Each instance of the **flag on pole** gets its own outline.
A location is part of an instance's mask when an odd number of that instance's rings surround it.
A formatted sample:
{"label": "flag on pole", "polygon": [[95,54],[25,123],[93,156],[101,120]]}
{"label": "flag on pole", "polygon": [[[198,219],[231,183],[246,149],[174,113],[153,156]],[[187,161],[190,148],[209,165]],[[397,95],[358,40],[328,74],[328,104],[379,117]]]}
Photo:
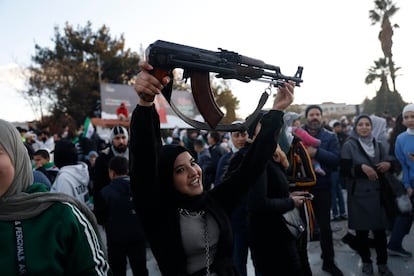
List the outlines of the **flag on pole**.
{"label": "flag on pole", "polygon": [[90,138],[91,138],[94,132],[94,128],[92,123],[90,119],[90,117],[86,117],[85,121],[84,122],[84,126],[83,137]]}

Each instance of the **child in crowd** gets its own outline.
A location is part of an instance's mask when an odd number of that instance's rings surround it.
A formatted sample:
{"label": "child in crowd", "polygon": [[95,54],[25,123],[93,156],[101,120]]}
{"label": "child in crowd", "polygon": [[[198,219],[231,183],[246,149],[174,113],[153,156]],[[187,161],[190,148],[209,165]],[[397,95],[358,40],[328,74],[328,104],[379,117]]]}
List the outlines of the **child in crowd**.
{"label": "child in crowd", "polygon": [[[316,148],[320,146],[321,142],[319,139],[315,138],[308,133],[307,131],[303,130],[300,126],[300,115],[296,113],[292,112],[287,112],[284,116],[284,120],[287,127],[287,129],[286,127],[287,132],[300,138],[303,143],[306,147],[310,146]],[[315,173],[319,174],[323,176],[327,173],[322,169],[320,164],[316,159],[312,158],[312,162],[315,172]]]}
{"label": "child in crowd", "polygon": [[50,160],[50,156],[49,152],[45,149],[38,149],[33,155],[34,166],[35,170],[42,171],[52,184],[54,182],[57,175],[59,171],[59,168]]}

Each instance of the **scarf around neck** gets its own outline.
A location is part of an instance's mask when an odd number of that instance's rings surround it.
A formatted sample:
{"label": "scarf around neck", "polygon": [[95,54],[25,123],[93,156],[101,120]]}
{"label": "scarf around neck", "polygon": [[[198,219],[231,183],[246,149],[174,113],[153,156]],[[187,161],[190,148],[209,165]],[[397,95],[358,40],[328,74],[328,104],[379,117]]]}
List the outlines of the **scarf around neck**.
{"label": "scarf around neck", "polygon": [[360,143],[362,147],[365,151],[369,157],[375,157],[375,149],[372,137],[359,137],[358,140]]}
{"label": "scarf around neck", "polygon": [[0,143],[10,158],[13,166],[15,170],[15,174],[11,184],[7,191],[0,197],[0,221],[7,221],[23,220],[33,218],[37,216],[43,212],[56,202],[66,202],[72,204],[82,212],[89,219],[98,235],[98,230],[95,217],[85,204],[80,202],[68,195],[61,193],[40,192],[28,193],[26,191],[33,182],[33,176],[31,162],[27,151],[21,140],[20,135],[15,127],[8,122],[0,119]]}
{"label": "scarf around neck", "polygon": [[375,152],[374,139],[372,135],[370,135],[366,137],[362,137],[357,134],[355,130],[356,129],[353,129],[350,135],[351,138],[353,138],[359,142],[364,150],[368,155],[370,157],[375,157]]}
{"label": "scarf around neck", "polygon": [[[364,150],[367,154],[371,158],[375,157],[375,149],[373,131],[373,123],[371,117],[366,114],[361,114],[355,119],[354,124],[353,130],[351,132],[350,136],[358,140]],[[371,132],[368,136],[364,137],[361,136],[357,133],[356,128],[357,124],[358,126],[358,122],[363,118],[365,118],[370,122],[371,126]]]}

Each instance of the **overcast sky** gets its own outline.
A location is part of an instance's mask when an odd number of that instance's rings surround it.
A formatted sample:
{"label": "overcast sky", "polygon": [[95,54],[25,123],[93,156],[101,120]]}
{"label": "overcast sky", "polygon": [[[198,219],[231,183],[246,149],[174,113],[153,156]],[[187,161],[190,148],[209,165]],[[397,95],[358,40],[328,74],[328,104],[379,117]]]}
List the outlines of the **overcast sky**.
{"label": "overcast sky", "polygon": [[[138,1],[119,0],[115,1],[93,0],[49,1],[45,0],[29,1],[0,0],[0,35],[1,39],[0,64],[0,118],[15,121],[33,120],[35,116],[27,103],[17,91],[23,89],[22,81],[15,76],[16,67],[29,66],[36,42],[43,47],[51,47],[55,25],[62,30],[66,21],[75,26],[84,26],[90,20],[94,31],[104,24],[109,27],[112,38],[124,34],[126,46],[136,51],[159,39],[215,51],[220,47],[247,56],[260,59],[267,63],[280,66],[282,74],[293,75],[299,65],[304,67],[303,76],[304,84],[295,90],[295,104],[310,104],[328,102],[355,104],[361,103],[366,97],[373,98],[380,84],[367,86],[364,82],[368,70],[378,58],[383,56],[378,39],[379,25],[371,26],[368,11],[374,8],[374,0],[351,0],[347,1],[315,0],[266,1],[222,0],[199,1],[187,0],[173,2],[164,0]],[[413,102],[412,85],[409,81],[414,79],[414,69],[411,63],[414,59],[412,32],[414,28],[414,0],[394,1],[400,9],[390,22],[401,27],[395,30],[393,52],[396,65],[402,68],[397,79],[397,88],[406,102]],[[244,116],[253,111],[266,84],[258,82],[247,84],[231,81],[231,87],[241,102],[240,116]]]}

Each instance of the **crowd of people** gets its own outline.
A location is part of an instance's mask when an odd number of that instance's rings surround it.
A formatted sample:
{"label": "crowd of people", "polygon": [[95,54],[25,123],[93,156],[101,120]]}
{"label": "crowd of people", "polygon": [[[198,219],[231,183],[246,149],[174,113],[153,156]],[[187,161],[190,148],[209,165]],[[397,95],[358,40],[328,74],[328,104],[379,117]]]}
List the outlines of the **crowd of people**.
{"label": "crowd of people", "polygon": [[[50,273],[54,274],[125,275],[128,263],[134,275],[149,275],[146,252],[149,246],[162,275],[187,275],[246,276],[249,251],[256,276],[279,275],[312,275],[307,249],[308,241],[320,241],[322,270],[332,275],[345,275],[335,259],[331,221],[347,220],[349,232],[344,240],[361,258],[363,275],[374,275],[371,247],[375,249],[378,275],[393,275],[387,264],[389,255],[411,258],[413,254],[404,248],[404,238],[410,231],[414,213],[391,212],[385,203],[383,174],[390,173],[398,176],[408,196],[413,197],[414,177],[414,104],[407,104],[389,132],[384,126],[385,119],[373,115],[361,114],[352,119],[342,118],[326,124],[320,105],[309,105],[303,114],[285,112],[294,99],[294,84],[287,82],[279,88],[271,109],[262,111],[248,128],[227,133],[189,129],[161,135],[159,116],[153,100],[171,80],[168,76],[160,80],[151,75],[152,65],[143,62],[134,87],[139,99],[134,111],[126,117],[130,121],[129,129],[122,126],[113,127],[107,144],[103,148],[101,139],[84,141],[85,137],[79,132],[77,138],[55,140],[47,129],[35,132],[16,127],[0,119],[0,230],[2,234],[0,248],[9,248],[7,255],[0,255],[0,264],[7,275]],[[316,182],[308,187],[297,187],[289,181],[286,173],[292,162],[289,158],[293,141],[302,141],[310,157],[309,161],[316,174]],[[312,231],[306,227],[300,238],[292,236],[283,214],[297,209]],[[242,119],[232,124],[243,124]]]}

